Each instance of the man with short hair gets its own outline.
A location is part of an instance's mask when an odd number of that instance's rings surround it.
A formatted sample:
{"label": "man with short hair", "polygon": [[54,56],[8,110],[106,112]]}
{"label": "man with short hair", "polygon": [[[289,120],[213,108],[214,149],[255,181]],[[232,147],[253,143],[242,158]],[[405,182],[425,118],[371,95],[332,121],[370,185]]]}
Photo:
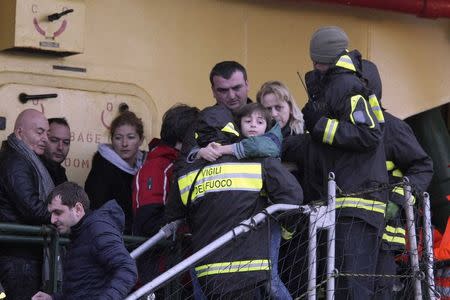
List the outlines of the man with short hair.
{"label": "man with short hair", "polygon": [[65,118],[48,118],[49,125],[48,138],[48,142],[43,155],[41,158],[49,173],[53,180],[55,185],[58,185],[67,181],[66,171],[62,164],[67,156],[70,148],[71,137],[70,134],[70,128]]}
{"label": "man with short hair", "polygon": [[223,61],[214,66],[210,73],[211,88],[214,96],[218,104],[222,104],[232,111],[235,111],[247,103],[252,101],[248,97],[248,85],[246,69],[240,64],[234,61]]}
{"label": "man with short hair", "polygon": [[[248,97],[248,87],[247,74],[246,70],[242,65],[235,61],[223,61],[216,64],[212,69],[210,73],[209,78],[213,95],[216,100],[216,105],[223,105],[233,112],[235,112],[244,105],[253,102]],[[199,157],[198,156],[199,149],[194,136],[196,128],[192,128],[191,133],[187,135],[183,143],[182,154],[187,154],[187,161],[192,162]],[[222,155],[215,149],[210,148],[210,154],[215,160]]]}
{"label": "man with short hair", "polygon": [[63,287],[62,292],[51,295],[41,292],[34,294],[33,300],[43,299],[47,300],[68,299],[124,299],[137,281],[137,269],[134,261],[125,247],[122,236],[125,222],[124,213],[115,200],[109,201],[95,211],[89,212],[89,198],[82,187],[72,182],[65,182],[54,189],[49,196],[48,210],[51,214],[51,221],[60,234],[70,234],[70,244],[64,262],[63,277]]}
{"label": "man with short hair", "polygon": [[[54,186],[53,182],[47,170],[38,156],[43,154],[48,141],[47,132],[49,128],[48,121],[42,113],[33,109],[26,109],[19,114],[14,125],[14,132],[9,135],[0,152],[0,222],[35,225],[49,224],[50,218],[45,201],[48,195]],[[7,295],[14,295],[14,299],[30,299],[33,294],[40,289],[41,282],[42,246],[27,246],[8,243],[0,246],[0,280]]]}

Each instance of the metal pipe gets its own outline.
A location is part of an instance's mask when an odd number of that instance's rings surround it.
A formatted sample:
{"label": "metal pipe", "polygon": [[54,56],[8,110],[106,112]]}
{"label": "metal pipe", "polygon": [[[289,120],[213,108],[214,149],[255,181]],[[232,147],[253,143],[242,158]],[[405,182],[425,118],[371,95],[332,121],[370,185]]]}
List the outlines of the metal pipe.
{"label": "metal pipe", "polygon": [[393,1],[387,0],[315,0],[318,2],[334,3],[349,6],[356,6],[377,9],[413,14],[419,17],[432,18],[450,18],[450,1],[446,0],[397,0]]}
{"label": "metal pipe", "polygon": [[406,184],[404,188],[405,194],[405,201],[404,208],[406,213],[406,217],[410,250],[410,257],[411,265],[413,272],[415,276],[414,280],[415,298],[417,300],[422,300],[422,295],[421,282],[418,277],[420,273],[418,254],[418,250],[416,236],[416,230],[414,218],[413,205],[414,205],[413,200],[411,193],[411,186],[409,185],[409,181],[407,177],[402,178]]}
{"label": "metal pipe", "polygon": [[42,235],[43,233],[47,234],[51,234],[53,231],[50,227],[45,225],[41,226],[24,225],[13,223],[0,223],[0,232],[4,232],[10,234],[20,233],[21,234],[33,234]]}
{"label": "metal pipe", "polygon": [[226,233],[206,246],[184,260],[140,288],[128,296],[125,300],[135,300],[147,293],[153,291],[167,281],[171,279],[180,273],[186,270],[206,256],[233,239],[237,236],[251,230],[251,226],[259,224],[267,218],[267,214],[272,214],[279,211],[283,211],[299,209],[300,207],[304,209],[304,211],[308,211],[310,207],[285,204],[275,204],[266,208],[265,212],[260,213],[244,221],[239,225]]}
{"label": "metal pipe", "polygon": [[309,230],[308,253],[308,300],[316,300],[316,289],[317,267],[317,219],[317,211],[312,211],[309,218],[309,227],[308,225]]}
{"label": "metal pipe", "polygon": [[20,93],[19,96],[19,101],[24,104],[28,102],[29,100],[33,100],[46,99],[55,98],[59,95],[53,93],[51,94],[43,94],[33,95],[29,95],[25,93]]}
{"label": "metal pipe", "polygon": [[431,227],[430,202],[429,195],[426,191],[423,195],[423,209],[424,213],[423,217],[424,227],[425,242],[424,256],[427,275],[427,281],[428,299],[435,300],[436,298],[435,293],[434,295],[435,288],[433,268],[434,263],[433,248],[433,239]]}
{"label": "metal pipe", "polygon": [[51,258],[51,262],[50,266],[52,271],[50,275],[50,288],[53,294],[57,292],[58,282],[58,274],[59,268],[60,266],[58,262],[60,258],[59,251],[59,236],[58,232],[55,232],[55,234],[51,236],[51,241],[50,245],[52,252],[50,256]]}
{"label": "metal pipe", "polygon": [[159,242],[160,241],[169,237],[175,233],[178,227],[184,220],[177,220],[167,224],[159,230],[159,232],[145,242],[133,251],[130,254],[133,259],[137,259],[137,258]]}
{"label": "metal pipe", "polygon": [[335,241],[336,215],[335,217],[336,211],[336,189],[335,174],[330,171],[328,179],[328,193],[327,214],[331,221],[327,229],[327,246],[328,244],[327,253],[327,292],[326,294],[327,300],[331,300],[335,299],[335,278],[334,274],[335,268]]}
{"label": "metal pipe", "polygon": [[20,243],[39,244],[43,244],[44,242],[44,238],[42,237],[34,237],[20,236],[4,235],[0,235],[0,240],[3,244],[3,242],[8,243]]}

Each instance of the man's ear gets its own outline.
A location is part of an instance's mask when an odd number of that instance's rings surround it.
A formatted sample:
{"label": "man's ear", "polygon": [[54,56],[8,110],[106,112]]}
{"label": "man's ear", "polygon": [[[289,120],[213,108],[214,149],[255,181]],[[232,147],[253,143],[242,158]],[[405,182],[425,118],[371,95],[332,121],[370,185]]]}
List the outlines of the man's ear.
{"label": "man's ear", "polygon": [[75,207],[75,211],[81,218],[85,213],[85,211],[83,205],[79,202],[77,202],[74,207]]}
{"label": "man's ear", "polygon": [[20,140],[22,140],[21,136],[23,129],[22,127],[19,127],[15,129],[14,132],[16,137]]}

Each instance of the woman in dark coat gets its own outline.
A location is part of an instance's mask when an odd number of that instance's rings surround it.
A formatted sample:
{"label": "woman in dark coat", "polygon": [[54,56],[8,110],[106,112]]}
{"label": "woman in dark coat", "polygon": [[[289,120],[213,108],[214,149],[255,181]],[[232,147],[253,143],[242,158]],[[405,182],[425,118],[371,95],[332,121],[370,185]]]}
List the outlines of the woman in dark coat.
{"label": "woman in dark coat", "polygon": [[85,183],[85,189],[91,202],[91,209],[98,209],[105,203],[111,199],[115,199],[125,213],[125,234],[131,234],[132,224],[132,184],[133,178],[141,166],[145,158],[145,152],[138,149],[143,143],[143,122],[133,112],[125,111],[113,120],[110,128],[111,144],[100,144],[97,151],[94,156],[92,164],[92,168]]}
{"label": "woman in dark coat", "polygon": [[[262,85],[257,94],[257,100],[270,111],[273,118],[280,124],[283,137],[281,157],[284,166],[287,167],[300,183],[303,189],[306,203],[319,199],[320,195],[316,190],[321,188],[310,185],[317,181],[312,179],[318,174],[314,174],[314,155],[311,151],[310,135],[304,132],[304,125],[303,116],[292,95],[286,86],[282,83],[278,81],[268,81]],[[281,277],[286,286],[293,297],[299,297],[305,292],[307,287],[307,271],[306,264],[308,245],[308,218],[299,216],[297,223],[296,233],[289,239],[282,241],[280,248],[280,257],[279,261]],[[272,242],[274,247],[276,242],[277,232],[273,230]],[[284,238],[291,233],[284,230],[282,234]]]}

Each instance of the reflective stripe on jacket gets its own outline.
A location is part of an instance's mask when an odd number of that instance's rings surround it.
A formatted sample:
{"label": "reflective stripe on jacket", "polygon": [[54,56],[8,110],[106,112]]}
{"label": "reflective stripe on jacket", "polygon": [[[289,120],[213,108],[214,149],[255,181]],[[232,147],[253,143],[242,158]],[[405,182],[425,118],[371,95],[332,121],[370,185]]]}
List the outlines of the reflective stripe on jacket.
{"label": "reflective stripe on jacket", "polygon": [[214,164],[203,168],[197,176],[198,170],[192,171],[185,175],[181,176],[178,180],[178,184],[182,200],[184,205],[187,205],[188,200],[188,196],[195,178],[197,177],[193,188],[193,192],[191,196],[191,201],[195,201],[209,193],[215,193],[223,191],[250,191],[257,192],[261,191],[263,185],[262,178],[262,167],[260,163],[244,163],[237,162],[235,163],[226,163]]}
{"label": "reflective stripe on jacket", "polygon": [[[173,188],[169,195],[169,200],[166,206],[166,216],[169,221],[187,216],[188,221],[192,231],[192,249],[196,252],[238,225],[243,221],[260,212],[269,205],[267,196],[276,203],[294,204],[299,205],[303,200],[303,192],[295,177],[281,165],[281,160],[273,158],[261,158],[250,160],[238,160],[231,156],[223,156],[213,163],[198,160],[175,173]],[[270,263],[269,258],[268,226],[264,225],[233,240],[202,260],[195,268],[196,273],[203,290],[208,294],[219,291],[223,293],[239,289],[245,285],[249,285],[264,281],[269,278]]]}

